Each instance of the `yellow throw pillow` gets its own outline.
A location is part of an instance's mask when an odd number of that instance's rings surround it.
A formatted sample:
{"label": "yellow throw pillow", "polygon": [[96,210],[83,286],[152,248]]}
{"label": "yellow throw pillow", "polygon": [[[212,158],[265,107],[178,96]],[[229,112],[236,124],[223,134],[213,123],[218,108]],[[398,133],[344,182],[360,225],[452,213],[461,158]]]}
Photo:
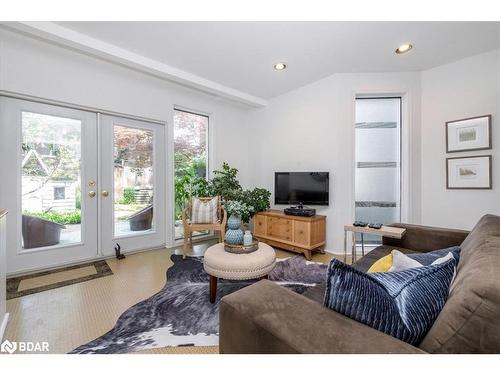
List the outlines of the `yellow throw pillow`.
{"label": "yellow throw pillow", "polygon": [[393,259],[392,254],[390,254],[383,257],[378,260],[371,266],[367,272],[369,273],[384,272],[388,272],[390,268],[391,268],[393,263]]}

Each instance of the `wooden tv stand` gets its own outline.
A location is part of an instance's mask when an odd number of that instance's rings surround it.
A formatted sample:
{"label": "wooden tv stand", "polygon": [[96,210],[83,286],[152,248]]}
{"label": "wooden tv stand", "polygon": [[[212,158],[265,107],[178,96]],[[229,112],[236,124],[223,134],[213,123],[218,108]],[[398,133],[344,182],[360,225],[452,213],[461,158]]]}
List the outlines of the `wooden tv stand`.
{"label": "wooden tv stand", "polygon": [[323,254],[326,241],[326,216],[321,215],[317,215],[310,217],[306,217],[286,215],[281,210],[267,210],[256,214],[253,219],[254,231],[254,236],[259,240],[272,246],[299,253],[303,253],[307,260],[312,260],[312,251],[319,251]]}

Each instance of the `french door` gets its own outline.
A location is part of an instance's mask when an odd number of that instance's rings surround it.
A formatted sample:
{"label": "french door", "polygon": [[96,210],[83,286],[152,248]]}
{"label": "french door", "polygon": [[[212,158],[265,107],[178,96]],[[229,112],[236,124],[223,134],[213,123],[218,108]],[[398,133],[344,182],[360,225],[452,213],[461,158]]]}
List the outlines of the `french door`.
{"label": "french door", "polygon": [[7,265],[9,273],[24,272],[94,259],[98,257],[113,255],[118,244],[123,252],[149,247],[157,247],[165,244],[164,199],[164,129],[162,125],[102,115],[92,112],[22,100],[2,97],[0,103],[0,206],[10,212],[7,231]]}
{"label": "french door", "polygon": [[166,230],[165,215],[166,194],[165,189],[165,131],[164,126],[158,124],[111,116],[103,115],[100,118],[100,147],[101,151],[100,182],[100,218],[101,224],[100,247],[105,255],[113,254],[116,247],[120,248],[122,252],[139,249],[152,248],[164,246],[166,241],[165,234]]}

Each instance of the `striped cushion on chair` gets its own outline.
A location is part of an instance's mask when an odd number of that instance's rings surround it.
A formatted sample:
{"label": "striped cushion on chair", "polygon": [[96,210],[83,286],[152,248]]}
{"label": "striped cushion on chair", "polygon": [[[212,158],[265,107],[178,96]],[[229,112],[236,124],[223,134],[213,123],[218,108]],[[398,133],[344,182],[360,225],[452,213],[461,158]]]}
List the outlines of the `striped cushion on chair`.
{"label": "striped cushion on chair", "polygon": [[192,198],[192,202],[191,223],[204,224],[214,224],[219,222],[218,217],[218,203],[219,197],[215,197],[209,200],[204,200],[197,198]]}
{"label": "striped cushion on chair", "polygon": [[327,285],[324,302],[325,306],[366,325],[414,345],[418,345],[431,327],[447,300],[449,287],[454,275],[457,262],[456,258],[452,258],[440,264],[420,267],[397,272],[375,273],[364,273],[333,258],[329,266]]}

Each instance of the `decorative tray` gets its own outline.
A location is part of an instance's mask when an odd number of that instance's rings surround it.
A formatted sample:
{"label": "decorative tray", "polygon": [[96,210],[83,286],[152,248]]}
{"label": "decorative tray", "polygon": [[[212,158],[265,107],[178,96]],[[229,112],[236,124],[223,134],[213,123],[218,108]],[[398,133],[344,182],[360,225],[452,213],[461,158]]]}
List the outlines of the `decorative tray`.
{"label": "decorative tray", "polygon": [[251,244],[246,246],[241,244],[235,245],[224,242],[224,247],[225,251],[236,254],[245,254],[253,252],[259,249],[259,242],[255,240]]}

